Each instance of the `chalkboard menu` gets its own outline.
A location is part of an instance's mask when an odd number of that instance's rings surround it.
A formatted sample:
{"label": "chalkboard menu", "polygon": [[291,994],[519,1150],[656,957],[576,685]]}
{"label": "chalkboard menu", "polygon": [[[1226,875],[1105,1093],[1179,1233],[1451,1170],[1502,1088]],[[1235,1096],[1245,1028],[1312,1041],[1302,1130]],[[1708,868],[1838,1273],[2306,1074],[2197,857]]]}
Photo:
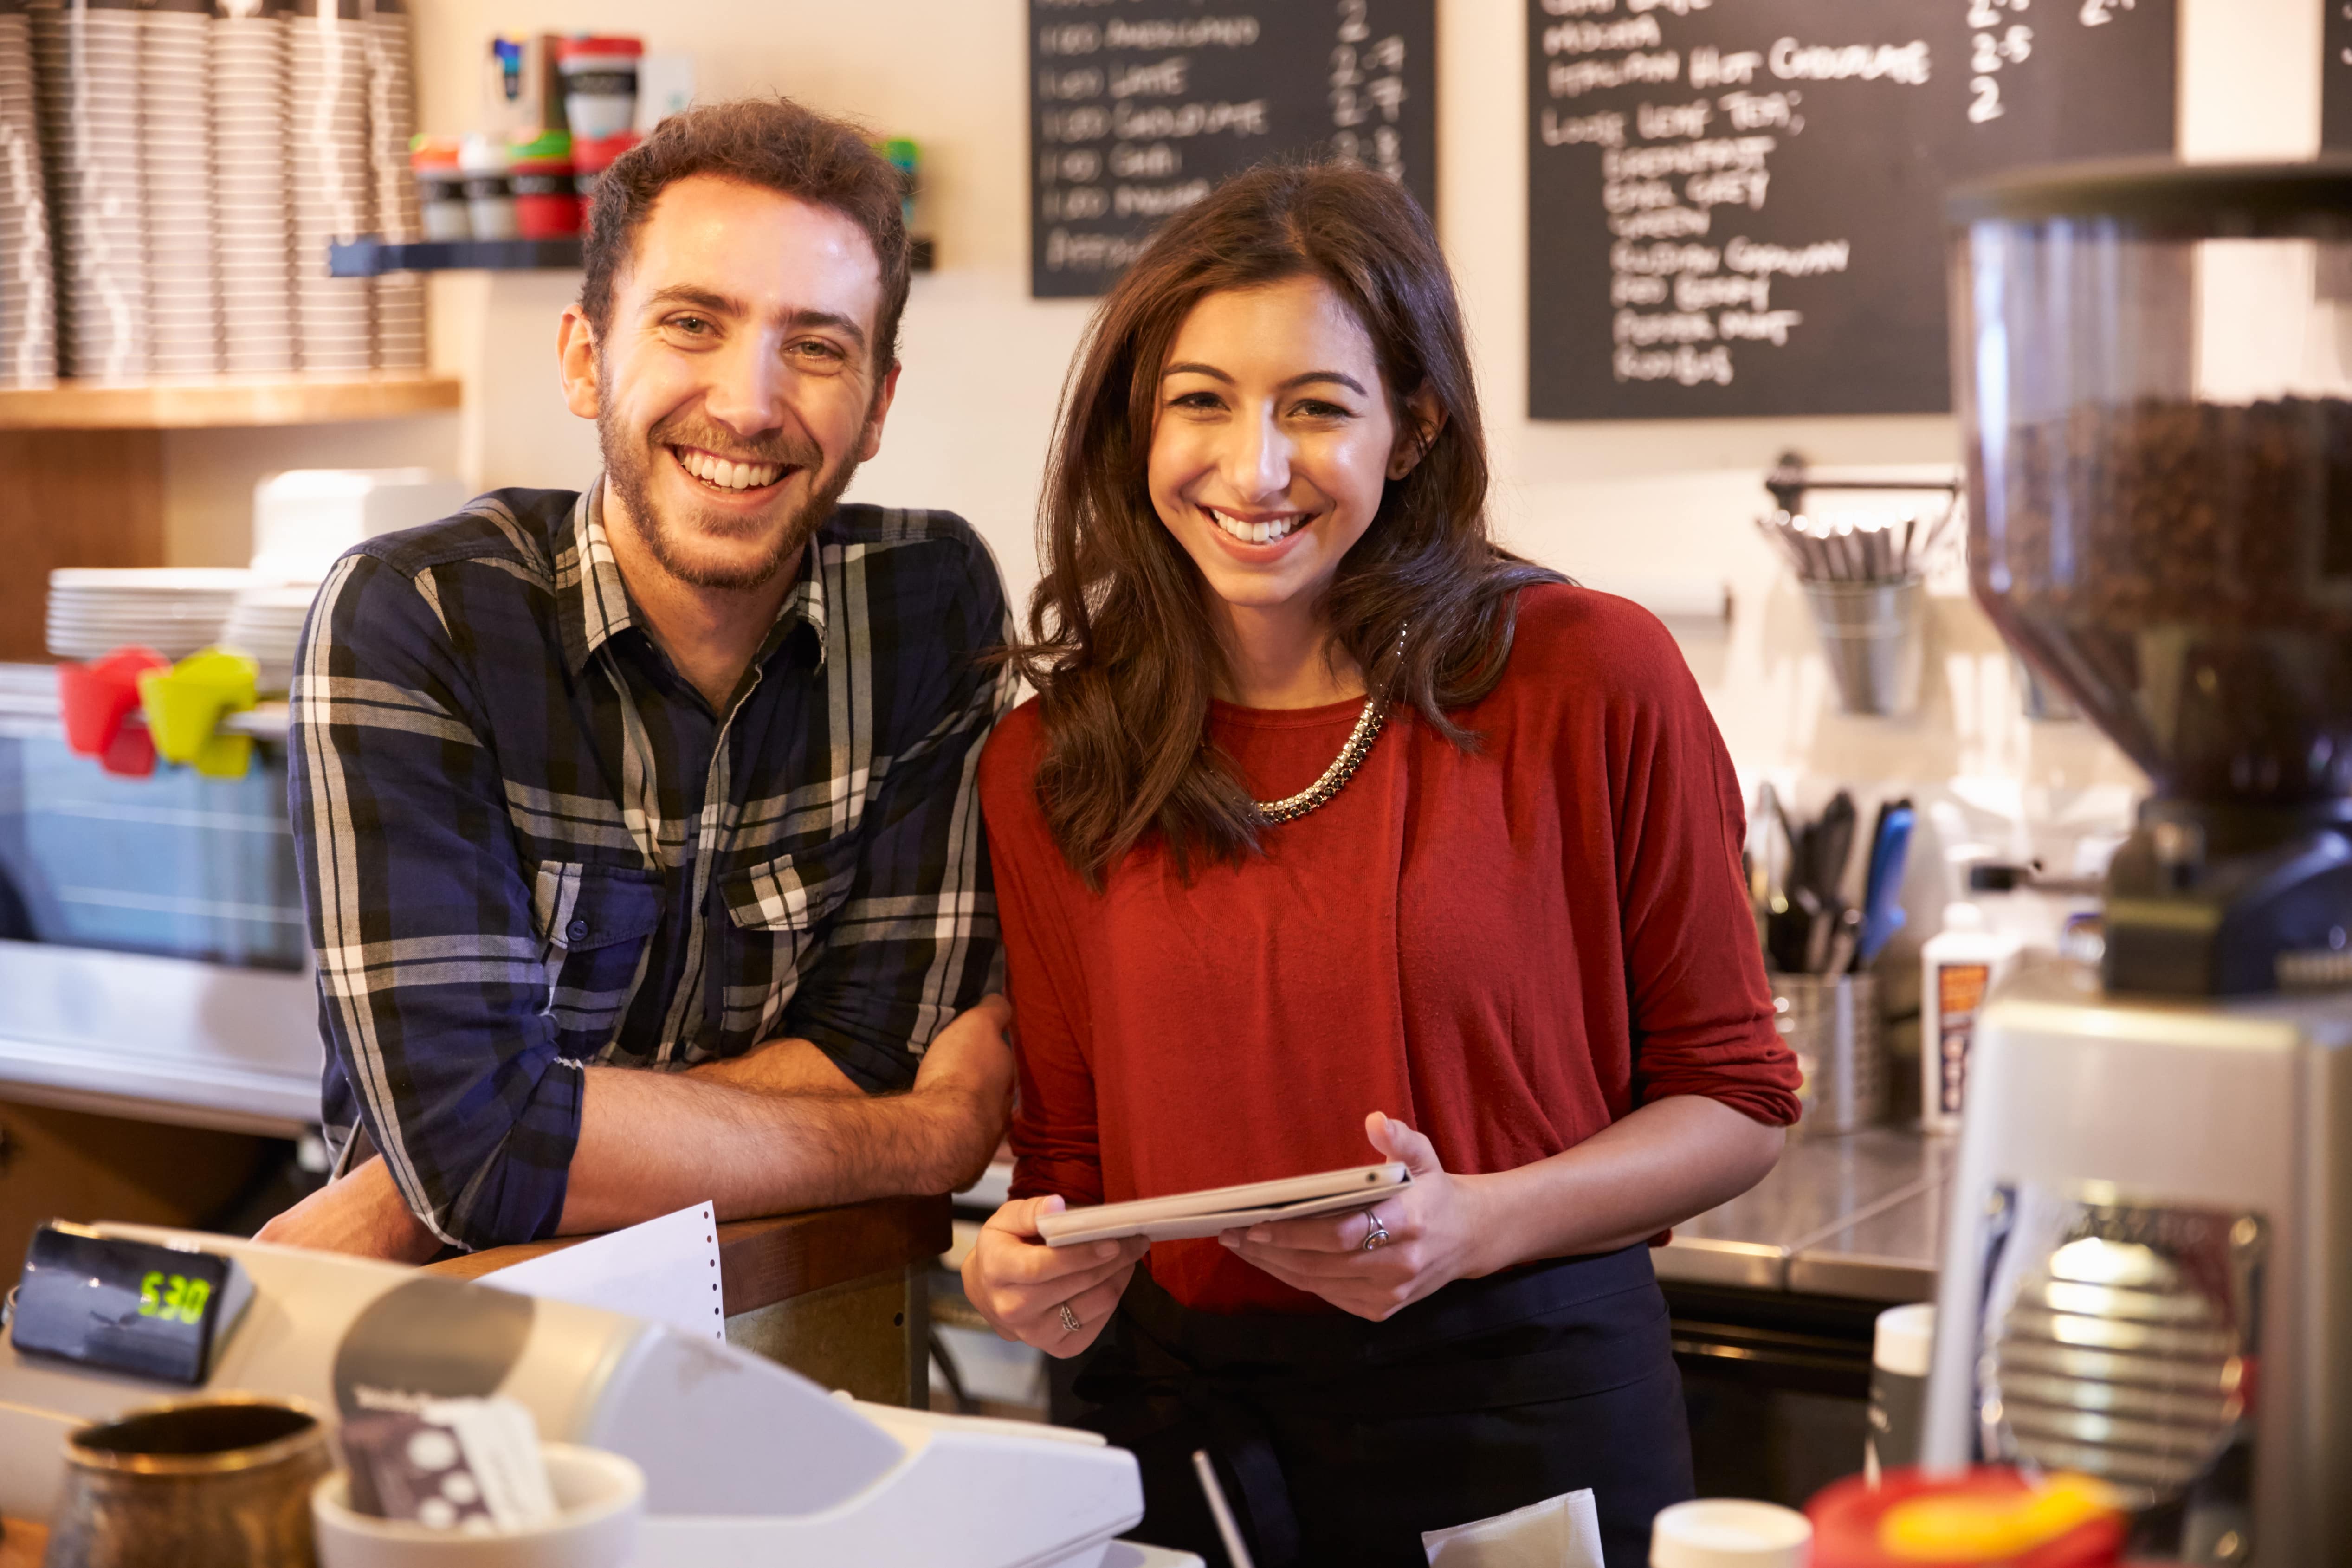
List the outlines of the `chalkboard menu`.
{"label": "chalkboard menu", "polygon": [[1951,183],[2022,165],[2172,150],[2176,92],[2175,0],[1529,0],[1530,415],[1579,420],[1944,412],[1950,407],[1943,196]]}
{"label": "chalkboard menu", "polygon": [[1435,208],[1434,0],[1030,0],[1033,295],[1044,298],[1100,294],[1135,256],[1158,224],[1235,172],[1274,157],[1298,154],[1349,158],[1400,179],[1429,212]]}
{"label": "chalkboard menu", "polygon": [[2352,151],[2352,5],[2343,0],[2326,0],[2323,57],[2322,147],[2330,151]]}

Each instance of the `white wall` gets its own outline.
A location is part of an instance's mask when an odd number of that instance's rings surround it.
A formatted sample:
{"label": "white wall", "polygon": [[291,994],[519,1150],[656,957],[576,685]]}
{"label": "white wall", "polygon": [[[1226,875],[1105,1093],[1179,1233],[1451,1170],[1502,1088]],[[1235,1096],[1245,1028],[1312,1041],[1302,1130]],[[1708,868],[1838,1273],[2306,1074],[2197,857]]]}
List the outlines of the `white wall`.
{"label": "white wall", "polygon": [[[1440,0],[1441,229],[1458,272],[1478,352],[1498,479],[1495,516],[1515,546],[1600,586],[1664,578],[1731,583],[1738,612],[1727,636],[1686,635],[1685,647],[1744,772],[1898,782],[1973,776],[1996,788],[2054,790],[2137,786],[2135,770],[2082,726],[2030,726],[2021,718],[1998,640],[1962,598],[1937,602],[1938,657],[1923,714],[1901,724],[1837,715],[1800,600],[1752,532],[1763,470],[1789,446],[1823,463],[1954,463],[1959,447],[1951,420],[1925,417],[1562,424],[1525,419],[1526,169],[1522,0]],[[1016,595],[1035,580],[1032,508],[1055,397],[1087,306],[1027,298],[1024,0],[680,0],[658,8],[620,0],[415,0],[424,124],[446,131],[471,124],[481,40],[492,31],[612,29],[697,55],[706,97],[778,89],[921,143],[940,271],[917,279],[906,322],[906,372],[883,452],[859,476],[857,497],[956,508],[991,538]],[[476,484],[580,485],[594,471],[593,432],[561,408],[553,373],[553,323],[575,280],[569,275],[446,275],[433,284],[435,362],[467,379],[463,413],[371,426],[173,436],[170,444],[173,549],[187,561],[242,559],[241,522],[252,478],[277,466],[404,461],[453,465]],[[2316,144],[2320,0],[2183,0],[2183,148],[2193,156],[2305,155]]]}

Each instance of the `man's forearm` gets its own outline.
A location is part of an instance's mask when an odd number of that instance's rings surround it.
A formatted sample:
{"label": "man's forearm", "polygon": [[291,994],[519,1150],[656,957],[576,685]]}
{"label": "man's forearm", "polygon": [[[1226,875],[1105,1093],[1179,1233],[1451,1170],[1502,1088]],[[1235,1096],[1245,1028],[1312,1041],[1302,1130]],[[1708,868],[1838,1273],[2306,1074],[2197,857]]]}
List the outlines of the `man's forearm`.
{"label": "man's forearm", "polygon": [[863,1097],[865,1092],[813,1041],[793,1037],[769,1040],[740,1055],[711,1061],[686,1070],[687,1077],[773,1093],[829,1094]]}
{"label": "man's forearm", "polygon": [[591,1066],[587,1071],[580,1133],[572,1161],[560,1231],[568,1234],[610,1230],[709,1199],[720,1219],[778,1213],[891,1195],[947,1191],[960,1175],[971,1121],[937,1098],[917,1094],[880,1098],[827,1092],[779,1092],[714,1081],[708,1077]]}

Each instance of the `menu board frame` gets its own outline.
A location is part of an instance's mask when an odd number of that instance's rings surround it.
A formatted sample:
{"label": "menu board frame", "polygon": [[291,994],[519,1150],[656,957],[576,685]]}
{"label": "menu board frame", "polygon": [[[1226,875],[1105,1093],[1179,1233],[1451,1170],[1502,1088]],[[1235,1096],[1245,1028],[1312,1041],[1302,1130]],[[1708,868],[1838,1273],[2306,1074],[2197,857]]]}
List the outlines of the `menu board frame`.
{"label": "menu board frame", "polygon": [[2322,72],[2322,124],[2321,147],[2323,152],[2352,152],[2352,4],[2345,0],[2324,0]]}
{"label": "menu board frame", "polygon": [[1429,214],[1436,213],[1436,0],[1029,0],[1027,9],[1030,122],[1031,295],[1040,298],[1094,297],[1108,288],[1160,223],[1231,175],[1272,157],[1349,158],[1398,177]]}

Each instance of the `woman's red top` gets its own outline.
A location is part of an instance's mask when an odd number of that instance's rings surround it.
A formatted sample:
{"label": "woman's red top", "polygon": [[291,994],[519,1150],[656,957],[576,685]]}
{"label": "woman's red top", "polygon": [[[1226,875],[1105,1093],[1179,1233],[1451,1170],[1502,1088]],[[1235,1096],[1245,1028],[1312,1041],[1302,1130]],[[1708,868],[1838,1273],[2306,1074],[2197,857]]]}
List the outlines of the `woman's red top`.
{"label": "woman's red top", "polygon": [[[1003,930],[1020,1066],[1013,1195],[1062,1194],[1075,1207],[1373,1163],[1362,1121],[1378,1109],[1426,1132],[1449,1172],[1496,1173],[1563,1152],[1650,1100],[1705,1094],[1769,1124],[1796,1120],[1797,1063],[1778,1035],[1739,865],[1744,810],[1732,767],[1677,647],[1655,619],[1626,600],[1549,584],[1523,591],[1507,672],[1488,697],[1455,716],[1483,738],[1467,753],[1401,711],[1339,796],[1306,818],[1265,831],[1261,858],[1197,866],[1188,884],[1156,841],[1134,849],[1091,894],[1053,842],[1032,788],[1043,732],[1034,700],[1011,714],[987,745],[979,779]],[[1209,729],[1259,800],[1280,799],[1310,785],[1338,755],[1361,708],[1355,701],[1298,711],[1213,706]],[[1213,1239],[1156,1245],[1150,1272],[1181,1302],[1205,1311],[1336,1311],[1244,1263]]]}

